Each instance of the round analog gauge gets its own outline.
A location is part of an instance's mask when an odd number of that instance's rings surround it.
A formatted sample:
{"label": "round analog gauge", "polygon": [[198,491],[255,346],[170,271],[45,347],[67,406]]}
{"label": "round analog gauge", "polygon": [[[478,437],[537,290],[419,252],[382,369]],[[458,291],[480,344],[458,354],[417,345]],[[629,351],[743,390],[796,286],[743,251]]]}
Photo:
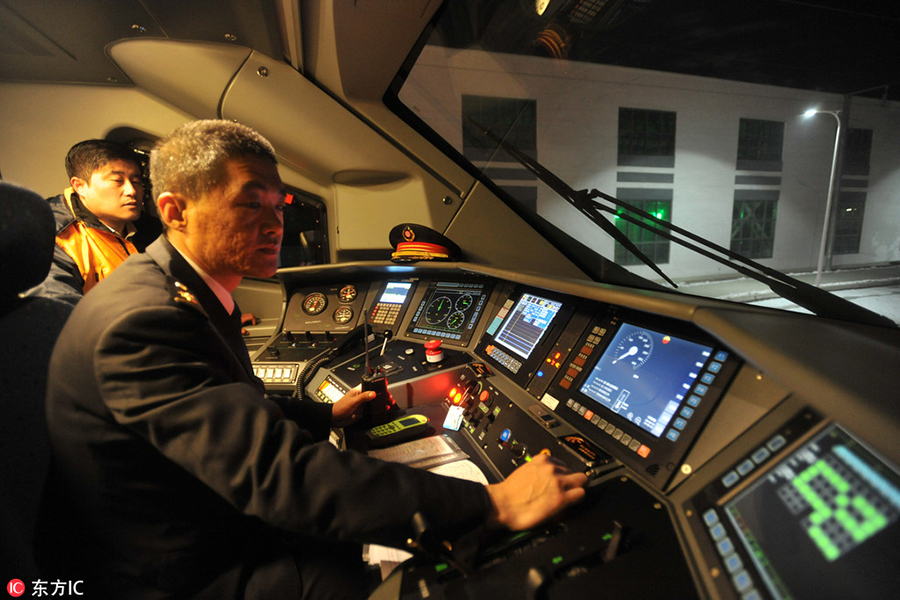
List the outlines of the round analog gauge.
{"label": "round analog gauge", "polygon": [[336,323],[341,324],[345,324],[349,322],[353,317],[353,312],[351,308],[347,307],[339,307],[334,311],[333,315],[333,319]]}
{"label": "round analog gauge", "polygon": [[641,368],[649,359],[653,350],[653,341],[651,335],[644,331],[636,331],[629,334],[620,341],[616,346],[614,352],[615,357],[612,364],[623,362],[630,364],[633,369]]}
{"label": "round analog gauge", "polygon": [[472,295],[468,294],[464,294],[457,298],[455,304],[455,308],[459,311],[464,311],[468,309],[473,303],[473,299]]}
{"label": "round analog gauge", "polygon": [[450,312],[453,306],[452,301],[446,296],[440,296],[440,297],[433,299],[427,308],[425,316],[428,323],[432,325],[436,325],[444,320]]}
{"label": "round analog gauge", "polygon": [[344,285],[339,292],[339,298],[341,302],[348,303],[352,302],[356,299],[357,295],[357,289],[352,285]]}
{"label": "round analog gauge", "polygon": [[465,317],[464,313],[460,311],[457,311],[450,314],[447,319],[447,327],[452,330],[458,330],[464,325],[465,321]]}
{"label": "round analog gauge", "polygon": [[303,311],[310,315],[318,315],[327,307],[327,299],[325,295],[319,292],[314,292],[305,297],[303,304]]}

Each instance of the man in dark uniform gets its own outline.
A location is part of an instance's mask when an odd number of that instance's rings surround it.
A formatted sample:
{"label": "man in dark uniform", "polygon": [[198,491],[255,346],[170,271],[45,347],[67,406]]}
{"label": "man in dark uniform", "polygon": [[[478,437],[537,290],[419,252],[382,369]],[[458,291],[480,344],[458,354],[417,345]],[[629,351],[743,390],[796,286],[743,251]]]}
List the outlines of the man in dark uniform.
{"label": "man in dark uniform", "polygon": [[521,529],[531,527],[584,495],[585,475],[571,473],[542,456],[498,484],[485,486],[375,460],[355,452],[340,452],[327,442],[330,427],[348,423],[373,393],[352,391],[333,405],[265,396],[262,382],[255,377],[240,335],[239,312],[230,295],[244,276],[268,277],[275,273],[281,238],[284,196],[273,149],[265,139],[244,126],[225,121],[200,121],[187,124],[159,143],[151,156],[152,187],[166,232],[143,253],[130,258],[77,305],[54,351],[48,387],[48,422],[54,456],[44,530],[52,541],[45,576],[84,580],[82,591],[93,597],[134,598],[355,598],[367,595],[359,544],[371,542],[397,546],[413,535],[411,521],[418,511],[446,537],[485,524]]}

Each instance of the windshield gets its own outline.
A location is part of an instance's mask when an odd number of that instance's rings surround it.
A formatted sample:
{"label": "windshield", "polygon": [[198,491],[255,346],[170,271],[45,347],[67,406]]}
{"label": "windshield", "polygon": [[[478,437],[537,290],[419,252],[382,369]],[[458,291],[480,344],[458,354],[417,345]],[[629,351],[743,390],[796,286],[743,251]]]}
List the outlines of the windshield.
{"label": "windshield", "polygon": [[[646,279],[691,294],[856,319],[839,308],[829,311],[786,293],[803,286],[829,291],[900,323],[900,84],[890,87],[893,72],[875,69],[897,48],[898,20],[890,15],[834,9],[843,4],[768,0],[745,6],[701,0],[456,0],[445,3],[397,89],[398,113],[432,138],[437,137],[467,169],[493,188],[521,214],[533,213],[588,249]],[[801,284],[769,285],[765,280],[783,272]]]}

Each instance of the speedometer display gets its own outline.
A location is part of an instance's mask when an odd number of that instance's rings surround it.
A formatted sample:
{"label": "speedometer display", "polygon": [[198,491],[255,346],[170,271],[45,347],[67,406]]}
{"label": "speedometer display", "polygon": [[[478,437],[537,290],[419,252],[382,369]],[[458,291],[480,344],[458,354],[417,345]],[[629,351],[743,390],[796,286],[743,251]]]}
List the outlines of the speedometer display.
{"label": "speedometer display", "polygon": [[653,351],[653,338],[645,331],[636,331],[627,335],[618,342],[614,350],[614,358],[611,364],[625,363],[630,364],[633,369],[637,369],[643,366],[650,358]]}
{"label": "speedometer display", "polygon": [[443,321],[449,314],[453,306],[453,302],[446,296],[441,296],[432,300],[429,304],[426,310],[426,319],[429,324],[433,325],[437,325]]}

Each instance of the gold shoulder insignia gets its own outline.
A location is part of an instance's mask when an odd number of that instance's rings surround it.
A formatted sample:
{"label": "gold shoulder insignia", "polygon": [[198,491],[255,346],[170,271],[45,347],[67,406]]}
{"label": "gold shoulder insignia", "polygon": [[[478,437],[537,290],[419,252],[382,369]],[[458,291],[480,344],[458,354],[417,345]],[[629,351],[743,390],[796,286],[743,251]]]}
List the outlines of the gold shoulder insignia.
{"label": "gold shoulder insignia", "polygon": [[188,307],[198,311],[206,317],[206,313],[202,306],[195,295],[185,285],[178,281],[172,280],[173,294],[173,300],[176,304]]}

